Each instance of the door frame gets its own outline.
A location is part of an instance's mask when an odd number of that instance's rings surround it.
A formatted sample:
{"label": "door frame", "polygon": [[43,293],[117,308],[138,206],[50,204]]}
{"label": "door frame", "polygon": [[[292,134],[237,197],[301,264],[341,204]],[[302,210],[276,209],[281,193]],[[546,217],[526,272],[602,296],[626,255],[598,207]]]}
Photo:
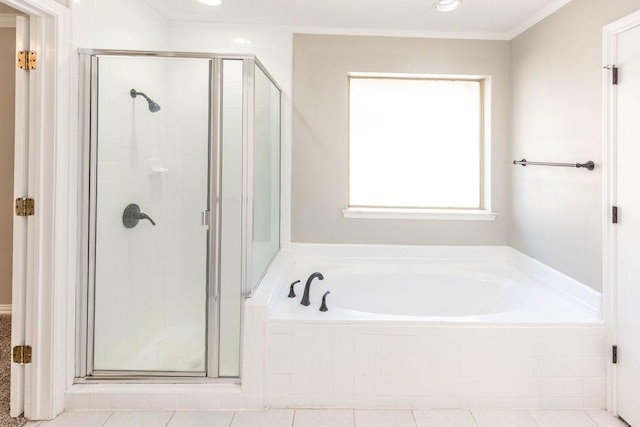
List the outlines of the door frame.
{"label": "door frame", "polygon": [[617,206],[617,130],[615,125],[617,118],[617,86],[612,84],[611,67],[616,66],[618,59],[618,47],[617,38],[619,34],[632,28],[640,25],[640,11],[631,14],[603,27],[603,76],[602,80],[603,90],[603,143],[602,158],[603,180],[603,204],[602,208],[603,228],[603,280],[604,318],[606,326],[607,362],[607,390],[606,409],[617,415],[618,402],[617,391],[617,372],[616,365],[612,363],[611,348],[617,344],[617,272],[616,268],[617,256],[617,230],[612,221],[612,206]]}
{"label": "door frame", "polygon": [[77,217],[77,140],[72,133],[70,118],[73,114],[71,75],[70,10],[53,0],[0,0],[4,3],[28,15],[30,23],[30,49],[39,53],[37,69],[30,72],[29,147],[29,197],[36,199],[36,214],[29,218],[29,236],[26,243],[28,252],[27,279],[24,290],[26,297],[23,307],[12,307],[12,311],[23,311],[25,318],[25,342],[33,348],[33,362],[25,367],[25,399],[24,416],[30,420],[52,419],[64,409],[64,393],[70,378],[67,358],[69,346],[73,340],[67,329],[74,318],[67,312],[68,302],[75,290],[77,257],[76,227]]}

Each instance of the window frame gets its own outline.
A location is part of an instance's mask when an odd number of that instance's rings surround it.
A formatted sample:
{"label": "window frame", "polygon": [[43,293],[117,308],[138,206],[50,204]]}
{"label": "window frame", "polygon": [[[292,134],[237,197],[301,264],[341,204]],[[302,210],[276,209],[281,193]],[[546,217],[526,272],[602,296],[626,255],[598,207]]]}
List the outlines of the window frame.
{"label": "window frame", "polygon": [[[491,166],[490,125],[491,109],[491,76],[474,75],[429,74],[348,72],[347,77],[347,193],[347,208],[342,210],[344,218],[403,219],[464,220],[494,220],[498,215],[491,211]],[[471,81],[479,83],[479,95],[480,111],[478,135],[479,139],[479,198],[477,207],[423,207],[351,205],[351,82],[355,79],[371,79],[449,81]]]}

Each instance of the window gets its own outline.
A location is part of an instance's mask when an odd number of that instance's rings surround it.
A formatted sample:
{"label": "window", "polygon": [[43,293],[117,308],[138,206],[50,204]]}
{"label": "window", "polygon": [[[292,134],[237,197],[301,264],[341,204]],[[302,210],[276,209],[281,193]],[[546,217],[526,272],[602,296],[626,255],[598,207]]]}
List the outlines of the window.
{"label": "window", "polygon": [[412,214],[429,212],[441,214],[445,212],[463,214],[486,212],[483,170],[483,140],[484,80],[479,78],[428,78],[402,75],[396,76],[349,75],[349,206],[344,215],[350,217],[353,212],[408,212]]}

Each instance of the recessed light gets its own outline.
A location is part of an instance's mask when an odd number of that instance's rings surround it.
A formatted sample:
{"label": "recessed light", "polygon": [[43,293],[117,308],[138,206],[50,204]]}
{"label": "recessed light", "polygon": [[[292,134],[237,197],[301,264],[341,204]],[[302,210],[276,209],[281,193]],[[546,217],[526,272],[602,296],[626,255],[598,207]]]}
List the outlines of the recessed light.
{"label": "recessed light", "polygon": [[438,11],[443,12],[448,12],[452,11],[456,9],[462,4],[462,0],[438,0],[433,3],[433,8]]}
{"label": "recessed light", "polygon": [[222,2],[222,0],[199,0],[200,3],[210,6],[217,6],[221,4]]}

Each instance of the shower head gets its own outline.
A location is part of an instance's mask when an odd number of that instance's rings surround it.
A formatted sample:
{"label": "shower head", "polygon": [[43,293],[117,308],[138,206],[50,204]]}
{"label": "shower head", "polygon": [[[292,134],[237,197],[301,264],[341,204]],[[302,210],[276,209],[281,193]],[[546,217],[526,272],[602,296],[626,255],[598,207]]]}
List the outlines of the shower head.
{"label": "shower head", "polygon": [[151,99],[145,94],[134,89],[130,89],[130,94],[132,98],[136,98],[138,94],[145,98],[149,105],[149,111],[153,113],[158,112],[161,108],[158,104]]}

